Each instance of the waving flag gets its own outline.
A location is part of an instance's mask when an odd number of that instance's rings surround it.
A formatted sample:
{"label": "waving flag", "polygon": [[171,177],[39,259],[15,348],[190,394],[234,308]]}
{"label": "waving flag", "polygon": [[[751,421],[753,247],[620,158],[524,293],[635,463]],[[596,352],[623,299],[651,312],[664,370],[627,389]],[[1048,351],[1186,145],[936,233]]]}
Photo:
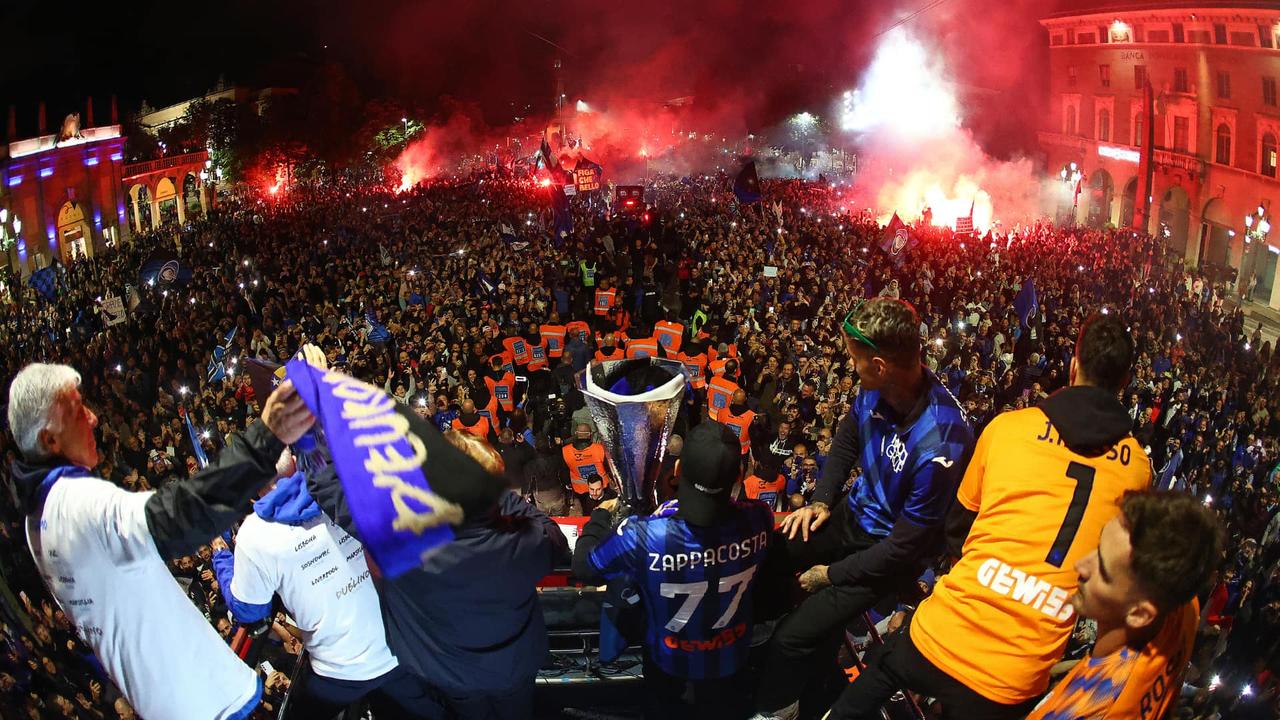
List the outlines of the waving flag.
{"label": "waving flag", "polygon": [[477,287],[486,295],[490,295],[495,291],[496,286],[484,271],[478,271],[477,280]]}
{"label": "waving flag", "polygon": [[28,279],[28,286],[33,288],[46,300],[51,302],[55,300],[61,288],[61,284],[55,268],[51,265],[32,273]]}
{"label": "waving flag", "polygon": [[230,351],[237,329],[234,325],[224,338],[222,343],[214,348],[211,354],[211,358],[207,365],[206,372],[206,382],[210,383],[222,381],[226,375],[226,359]]}
{"label": "waving flag", "polygon": [[975,201],[971,205],[970,211],[967,217],[963,217],[957,218],[955,229],[956,234],[972,234],[974,230],[973,218]]}
{"label": "waving flag", "polygon": [[749,204],[760,201],[761,195],[758,176],[755,163],[752,159],[751,161],[746,162],[736,177],[733,188],[733,192],[740,203]]}
{"label": "waving flag", "polygon": [[188,433],[198,467],[203,469],[209,465],[209,461],[201,443],[201,438],[191,421],[190,415],[185,407],[179,407],[179,413],[182,417]]}
{"label": "waving flag", "polygon": [[515,251],[521,251],[525,249],[529,246],[529,241],[524,241],[519,239],[513,226],[507,223],[500,224],[500,238]]}
{"label": "waving flag", "polygon": [[599,189],[602,176],[602,166],[583,157],[578,162],[574,170],[574,181],[577,192],[587,192]]}
{"label": "waving flag", "polygon": [[421,566],[425,553],[454,539],[453,526],[489,511],[506,487],[504,477],[493,475],[448,442],[431,423],[378,388],[338,372],[322,370],[296,358],[288,363],[285,371],[305,404],[316,418],[332,456],[332,469],[341,485],[360,539],[384,574],[393,578]]}
{"label": "waving flag", "polygon": [[1037,296],[1033,278],[1028,275],[1014,301],[1014,307],[1023,327],[1029,327],[1032,319],[1036,314],[1038,309]]}
{"label": "waving flag", "polygon": [[366,313],[366,322],[367,340],[372,343],[383,343],[388,342],[391,338],[391,333],[385,326],[378,321],[374,312],[371,310]]}
{"label": "waving flag", "polygon": [[178,255],[171,250],[156,250],[147,259],[140,268],[139,273],[142,281],[152,285],[159,284],[164,285],[189,282],[193,275],[192,268],[182,262]]}
{"label": "waving flag", "polygon": [[908,227],[901,220],[895,211],[886,229],[880,245],[881,249],[892,258],[895,264],[900,266],[905,259],[906,253],[918,244],[918,239],[912,236]]}
{"label": "waving flag", "polygon": [[552,204],[554,233],[557,238],[564,238],[573,233],[573,221],[568,198],[564,191],[564,186],[554,181],[550,188]]}

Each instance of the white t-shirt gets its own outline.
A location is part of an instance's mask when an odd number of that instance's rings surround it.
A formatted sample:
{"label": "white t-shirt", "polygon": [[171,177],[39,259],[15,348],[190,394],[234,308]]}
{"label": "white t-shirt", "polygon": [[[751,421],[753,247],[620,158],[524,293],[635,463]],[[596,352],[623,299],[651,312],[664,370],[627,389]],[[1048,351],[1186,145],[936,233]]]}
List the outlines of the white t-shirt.
{"label": "white t-shirt", "polygon": [[254,514],[246,518],[237,536],[231,593],[242,602],[261,605],[271,602],[273,593],[278,593],[303,634],[313,670],[323,677],[356,681],[375,679],[393,669],[399,664],[387,645],[377,593],[374,587],[361,543],[322,515],[300,526],[269,522]]}
{"label": "white t-shirt", "polygon": [[181,589],[157,551],[146,522],[144,506],[154,492],[130,492],[96,477],[63,477],[52,486],[38,520],[28,517],[28,540],[37,566],[82,640],[92,649],[139,716],[148,720],[222,720],[236,715],[255,698],[258,688],[257,674],[237,657]]}

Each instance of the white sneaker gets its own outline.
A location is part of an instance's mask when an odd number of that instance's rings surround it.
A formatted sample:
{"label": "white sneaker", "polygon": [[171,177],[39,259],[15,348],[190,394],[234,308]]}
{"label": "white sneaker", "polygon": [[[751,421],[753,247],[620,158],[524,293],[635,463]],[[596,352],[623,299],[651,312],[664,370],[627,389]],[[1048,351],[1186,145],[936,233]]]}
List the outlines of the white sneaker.
{"label": "white sneaker", "polygon": [[799,713],[799,700],[785,707],[772,713],[766,713],[760,712],[754,715],[750,720],[797,720]]}

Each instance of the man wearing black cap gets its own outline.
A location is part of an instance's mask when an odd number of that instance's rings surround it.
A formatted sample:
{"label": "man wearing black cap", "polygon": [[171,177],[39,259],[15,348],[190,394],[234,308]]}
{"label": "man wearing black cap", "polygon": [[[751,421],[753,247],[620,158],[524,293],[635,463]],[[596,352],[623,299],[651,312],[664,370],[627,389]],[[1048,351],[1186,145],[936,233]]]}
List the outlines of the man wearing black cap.
{"label": "man wearing black cap", "polygon": [[[718,423],[702,423],[692,430],[683,443],[677,496],[648,517],[628,517],[611,533],[613,502],[605,502],[593,512],[576,545],[573,561],[574,575],[587,582],[626,578],[639,586],[647,618],[644,671],[647,687],[645,717],[711,717],[743,715],[748,694],[736,686],[750,649],[753,581],[767,549],[773,524],[773,513],[761,503],[731,501],[730,492],[739,475],[740,449],[738,438]],[[688,686],[692,685],[692,709],[681,700]]]}

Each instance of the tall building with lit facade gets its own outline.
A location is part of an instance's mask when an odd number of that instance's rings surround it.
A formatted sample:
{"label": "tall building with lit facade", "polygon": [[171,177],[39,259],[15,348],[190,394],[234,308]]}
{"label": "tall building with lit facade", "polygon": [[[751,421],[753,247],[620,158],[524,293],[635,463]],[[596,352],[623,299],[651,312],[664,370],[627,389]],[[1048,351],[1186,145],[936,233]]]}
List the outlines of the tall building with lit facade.
{"label": "tall building with lit facade", "polygon": [[[1132,225],[1137,205],[1145,84],[1150,81],[1154,103],[1154,167],[1147,232],[1164,235],[1190,266],[1237,273],[1242,288],[1256,278],[1252,299],[1280,308],[1280,182],[1277,171],[1280,136],[1280,3],[1191,3],[1173,3],[1056,15],[1040,21],[1048,33],[1050,52],[1050,121],[1039,137],[1050,173],[1066,175],[1060,200],[1064,213],[1076,212],[1075,221],[1096,227]],[[1069,176],[1077,170],[1084,175],[1078,198]]]}

